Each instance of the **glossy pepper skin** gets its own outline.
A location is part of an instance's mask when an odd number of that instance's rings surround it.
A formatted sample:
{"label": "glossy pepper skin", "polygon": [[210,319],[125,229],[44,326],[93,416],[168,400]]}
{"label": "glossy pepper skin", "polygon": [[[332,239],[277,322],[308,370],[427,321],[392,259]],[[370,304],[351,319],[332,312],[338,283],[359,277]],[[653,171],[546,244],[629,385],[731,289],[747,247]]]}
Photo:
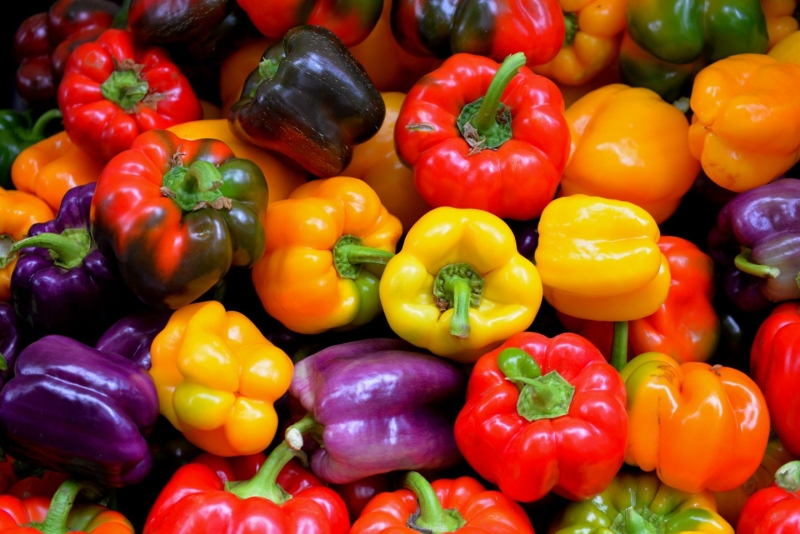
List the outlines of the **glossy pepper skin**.
{"label": "glossy pepper skin", "polygon": [[415,184],[422,198],[433,207],[453,207],[485,210],[499,217],[524,220],[537,217],[555,194],[569,154],[569,131],[564,115],[564,103],[558,88],[549,80],[530,71],[521,54],[512,55],[500,65],[491,59],[473,54],[456,54],[447,59],[441,66],[418,81],[407,95],[395,125],[395,141],[398,155],[405,164],[414,169]]}
{"label": "glossy pepper skin", "polygon": [[443,59],[461,53],[479,55],[501,62],[506,56],[519,52],[524,53],[528,65],[541,65],[553,59],[561,48],[565,34],[565,25],[558,0],[393,0],[392,5],[392,30],[396,39],[405,50],[417,56],[432,55]]}
{"label": "glossy pepper skin", "polygon": [[114,263],[97,249],[91,235],[90,210],[96,184],[91,183],[68,190],[55,217],[50,221],[32,225],[28,231],[28,237],[16,243],[13,248],[18,250],[17,264],[11,278],[11,301],[18,316],[37,337],[49,334],[59,334],[86,342],[92,342],[114,321],[120,318],[133,308],[136,299],[120,278]]}
{"label": "glossy pepper skin", "polygon": [[710,64],[732,55],[750,53],[761,54],[767,52],[768,40],[766,19],[759,0],[737,0],[714,3],[705,3],[695,0],[676,4],[667,0],[628,0],[626,7],[627,28],[632,38],[648,52],[665,61],[678,64],[691,63],[705,53]]}
{"label": "glossy pepper skin", "polygon": [[446,361],[418,351],[398,339],[374,338],[329,346],[297,363],[289,392],[313,418],[308,417],[295,424],[301,433],[308,433],[325,445],[313,451],[310,461],[311,471],[326,483],[343,484],[377,474],[409,469],[434,470],[456,465],[461,459],[453,434],[453,424],[458,406],[463,396],[464,378],[460,370]]}
{"label": "glossy pepper skin", "polygon": [[220,456],[236,456],[262,451],[271,443],[277,429],[278,417],[273,404],[288,390],[293,372],[292,362],[286,354],[268,341],[248,318],[238,312],[228,311],[216,300],[187,305],[174,312],[164,329],[155,338],[150,346],[152,366],[149,371],[156,385],[160,412],[192,443],[204,450]]}
{"label": "glossy pepper skin", "polygon": [[252,278],[256,290],[266,312],[296,333],[317,334],[330,329],[355,327],[369,322],[381,312],[381,303],[378,291],[381,264],[385,264],[393,255],[402,230],[399,220],[387,211],[374,191],[363,181],[348,176],[310,181],[293,191],[289,198],[272,204],[267,213],[265,226],[266,251],[253,267]]}
{"label": "glossy pepper skin", "polygon": [[239,101],[228,112],[229,125],[237,137],[260,147],[276,151],[288,157],[317,177],[336,177],[350,162],[354,145],[369,140],[379,129],[386,113],[382,98],[362,67],[345,46],[332,32],[322,27],[305,25],[293,28],[286,33],[282,40],[266,49],[258,66],[245,81]]}
{"label": "glossy pepper skin", "polygon": [[481,357],[471,372],[465,405],[459,414],[455,426],[456,441],[467,462],[486,480],[496,484],[507,497],[520,502],[532,502],[542,498],[551,491],[573,500],[587,499],[605,489],[623,464],[627,442],[628,424],[625,387],[617,372],[588,340],[569,332],[550,338],[531,331],[513,335],[496,349]]}
{"label": "glossy pepper skin", "polygon": [[622,472],[614,478],[606,489],[591,499],[568,504],[551,528],[550,534],[609,534],[619,532],[662,532],[666,534],[733,534],[735,530],[717,512],[713,494],[706,490],[693,493],[682,492],[667,485],[651,473]]}
{"label": "glossy pepper skin", "polygon": [[798,4],[797,0],[761,0],[761,6],[766,17],[769,40],[768,48],[770,52],[777,44],[796,32],[800,26],[800,21],[794,16],[797,10]]}
{"label": "glossy pepper skin", "polygon": [[673,488],[691,493],[709,489],[713,491],[727,491],[745,482],[758,468],[768,441],[770,421],[764,396],[755,382],[744,373],[734,368],[695,362],[680,364],[664,354],[650,352],[634,357],[620,372],[627,389],[627,404],[630,426],[626,463],[638,466],[646,472],[655,470],[662,481]]}
{"label": "glossy pepper skin", "polygon": [[136,311],[123,317],[110,326],[95,344],[97,350],[118,354],[136,363],[147,371],[151,368],[151,347],[153,339],[163,330],[172,314],[170,310],[164,310],[147,308],[143,310]]}
{"label": "glossy pepper skin", "polygon": [[261,170],[251,161],[237,158],[226,144],[213,139],[185,140],[166,130],[151,130],[140,135],[129,149],[120,154],[107,164],[98,181],[91,209],[93,236],[101,252],[116,257],[124,281],[142,301],[151,306],[177,309],[195,300],[212,287],[233,267],[250,268],[264,252],[264,225],[268,196],[267,183]]}
{"label": "glossy pepper skin", "polygon": [[416,346],[429,350],[437,355],[470,364],[512,335],[523,331],[531,325],[541,305],[542,287],[537,267],[518,252],[514,235],[507,224],[492,214],[481,210],[440,207],[432,210],[421,217],[407,233],[402,250],[387,264],[380,282],[380,298],[389,326],[400,337]]}
{"label": "glossy pepper skin", "polygon": [[202,119],[202,108],[188,80],[171,60],[165,50],[155,47],[139,47],[134,41],[133,34],[126,30],[110,29],[105,31],[93,42],[79,45],[70,56],[58,92],[58,103],[64,117],[64,127],[73,142],[95,158],[107,161],[117,154],[128,149],[139,134],[148,130],[163,129],[178,123]]}
{"label": "glossy pepper skin", "polygon": [[548,302],[560,312],[574,317],[602,321],[628,321],[651,315],[662,305],[667,296],[670,284],[669,262],[657,246],[660,232],[655,220],[643,209],[629,202],[579,194],[554,199],[543,211],[539,224],[539,243],[535,253],[535,260],[544,288],[544,295]]}
{"label": "glossy pepper skin", "polygon": [[780,176],[800,160],[800,131],[794,126],[800,119],[800,104],[793,89],[800,83],[800,64],[786,62],[781,63],[769,56],[758,54],[742,54],[718,61],[704,68],[695,78],[690,103],[693,113],[689,136],[690,151],[699,160],[707,176],[720,187],[737,192],[743,192],[765,184]]}
{"label": "glossy pepper skin", "polygon": [[72,188],[90,183],[96,182],[106,163],[91,156],[73,143],[64,130],[40,141],[21,151],[13,163],[11,169],[11,177],[16,189],[30,193],[44,200],[54,212],[57,212],[64,196]]}
{"label": "glossy pepper skin", "polygon": [[0,427],[4,450],[15,458],[49,469],[69,473],[102,483],[110,487],[120,487],[140,482],[150,470],[151,457],[145,436],[154,425],[158,416],[158,401],[154,382],[145,370],[122,356],[96,350],[77,341],[59,335],[50,335],[31,343],[17,357],[13,377],[0,392]]}
{"label": "glossy pepper skin", "polygon": [[798,531],[800,527],[800,464],[795,460],[784,465],[776,471],[774,482],[771,486],[758,491],[750,497],[743,508],[736,530],[737,534],[787,534]]}
{"label": "glossy pepper skin", "polygon": [[571,105],[564,115],[571,129],[571,157],[561,180],[560,196],[582,194],[630,202],[646,210],[659,225],[670,217],[677,208],[684,194],[689,191],[700,169],[700,164],[689,150],[688,138],[689,124],[682,112],[648,89],[630,87],[624,84],[610,84],[591,92]]}
{"label": "glossy pepper skin", "polygon": [[0,115],[0,187],[7,189],[13,188],[13,183],[11,177],[11,167],[17,156],[26,148],[46,138],[46,129],[51,121],[61,117],[60,111],[54,110],[43,113],[34,123],[31,119],[30,113],[20,112],[13,110],[1,110]]}
{"label": "glossy pepper skin", "polygon": [[13,369],[14,363],[18,354],[24,346],[24,342],[20,328],[19,322],[11,304],[4,302],[0,302],[0,354],[5,362],[5,369],[0,374],[0,387],[13,373]]}
{"label": "glossy pepper skin", "polygon": [[429,484],[419,473],[411,472],[404,477],[403,489],[379,494],[368,503],[361,516],[353,525],[350,534],[412,534],[418,532],[461,532],[474,534],[533,534],[533,527],[521,506],[500,492],[487,490],[476,479],[466,476],[453,479],[439,479]]}

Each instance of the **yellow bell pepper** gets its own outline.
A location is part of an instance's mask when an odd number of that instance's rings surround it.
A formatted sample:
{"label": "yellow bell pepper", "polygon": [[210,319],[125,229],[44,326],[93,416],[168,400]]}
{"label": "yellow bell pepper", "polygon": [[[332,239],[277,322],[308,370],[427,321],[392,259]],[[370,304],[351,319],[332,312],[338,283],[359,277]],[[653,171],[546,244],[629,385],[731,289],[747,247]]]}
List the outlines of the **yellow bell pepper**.
{"label": "yellow bell pepper", "polygon": [[798,64],[800,65],[800,31],[796,31],[779,42],[768,52],[768,56],[772,57],[779,62],[788,62]]}
{"label": "yellow bell pepper", "polygon": [[768,183],[782,174],[800,160],[800,99],[797,94],[800,83],[800,65],[788,62],[780,63],[770,56],[758,54],[740,54],[720,60],[704,68],[695,78],[690,103],[694,113],[689,131],[689,144],[693,155],[700,160],[706,175],[719,186],[735,192],[743,192]]}
{"label": "yellow bell pepper", "polygon": [[671,280],[668,261],[657,245],[660,234],[657,224],[645,210],[631,203],[578,194],[553,200],[542,213],[538,227],[539,241],[534,257],[543,283],[545,299],[560,312],[575,317],[599,321],[626,321],[643,318],[652,314],[661,306],[666,298]]}
{"label": "yellow bell pepper", "polygon": [[581,85],[591,80],[616,60],[618,54],[623,33],[626,27],[625,12],[625,0],[560,0],[566,28],[564,45],[555,57],[548,63],[533,67],[534,72],[548,77],[563,85]]}
{"label": "yellow bell pepper", "polygon": [[794,17],[797,7],[797,0],[761,0],[761,6],[766,18],[767,24],[767,31],[769,39],[768,50],[772,49],[775,45],[783,40],[798,29],[798,20]]}
{"label": "yellow bell pepper", "polygon": [[293,375],[293,363],[287,355],[268,341],[251,321],[239,312],[228,311],[217,301],[208,301],[188,305],[174,312],[165,327],[155,338],[151,346],[152,365],[150,372],[156,386],[161,413],[193,444],[206,451],[219,456],[241,456],[262,451],[270,444],[277,430],[278,417],[273,405],[288,389]]}
{"label": "yellow bell pepper", "polygon": [[611,84],[591,92],[570,106],[565,115],[571,130],[571,157],[562,177],[560,196],[581,194],[631,202],[646,210],[660,224],[676,210],[683,196],[691,187],[700,169],[700,164],[691,154],[688,144],[689,123],[682,112],[649,89],[633,88],[623,84]]}
{"label": "yellow bell pepper", "polygon": [[531,325],[541,305],[542,285],[536,267],[527,259],[518,253],[513,232],[503,220],[483,210],[438,207],[423,215],[408,232],[402,250],[388,262],[380,282],[380,297],[389,326],[398,336],[419,347],[427,349],[437,355],[463,362],[472,362],[514,334],[524,331]]}
{"label": "yellow bell pepper", "polygon": [[381,304],[378,295],[378,279],[382,267],[393,254],[403,230],[399,220],[387,211],[374,191],[364,181],[351,177],[335,177],[309,182],[295,190],[289,198],[270,205],[265,222],[266,248],[264,255],[252,268],[252,277],[255,288],[267,313],[295,332],[313,334],[336,328],[350,328],[367,323],[381,312]]}

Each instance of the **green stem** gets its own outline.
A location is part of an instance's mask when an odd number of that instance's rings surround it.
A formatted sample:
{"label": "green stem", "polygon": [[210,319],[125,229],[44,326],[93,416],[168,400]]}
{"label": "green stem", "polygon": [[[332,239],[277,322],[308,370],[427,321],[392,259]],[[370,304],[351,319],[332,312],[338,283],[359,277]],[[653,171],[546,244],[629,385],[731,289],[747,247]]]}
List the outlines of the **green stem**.
{"label": "green stem", "polygon": [[616,321],[614,324],[614,331],[611,352],[611,363],[619,372],[628,363],[628,321]]}
{"label": "green stem", "polygon": [[123,0],[122,5],[120,10],[112,21],[111,28],[124,30],[128,28],[130,4],[131,0]]}
{"label": "green stem", "polygon": [[70,269],[80,266],[91,249],[91,238],[87,229],[77,229],[66,229],[61,234],[49,233],[43,233],[23,239],[15,243],[11,249],[11,253],[13,254],[24,248],[30,247],[47,248],[54,264],[65,269]]}
{"label": "green stem", "polygon": [[115,70],[100,86],[102,96],[106,99],[116,104],[127,112],[131,111],[134,107],[146,97],[149,91],[149,86],[148,82],[142,79],[134,68],[124,68],[121,70]]}
{"label": "green stem", "polygon": [[470,332],[469,313],[471,289],[469,280],[459,277],[452,277],[446,281],[444,287],[445,291],[453,295],[453,314],[450,324],[450,334],[460,338],[467,338]]}
{"label": "green stem", "polygon": [[209,162],[201,160],[196,160],[187,167],[179,166],[172,167],[163,177],[161,190],[163,195],[171,197],[183,212],[190,212],[205,207],[211,207],[215,209],[230,208],[230,200],[225,198],[219,189],[223,182],[223,178],[218,168]]}
{"label": "green stem", "polygon": [[276,482],[281,471],[288,462],[304,453],[294,449],[284,440],[271,452],[254,477],[247,481],[227,482],[224,489],[242,499],[257,497],[265,498],[279,505],[289,500],[293,497]]}
{"label": "green stem", "polygon": [[45,129],[52,120],[62,118],[62,112],[58,109],[51,109],[40,116],[36,121],[30,131],[25,133],[23,137],[26,139],[34,142],[43,139],[45,136]]}
{"label": "green stem", "polygon": [[563,15],[565,26],[565,35],[563,47],[568,47],[572,45],[579,29],[578,22],[578,14],[573,12],[564,12]]}
{"label": "green stem", "polygon": [[61,484],[51,500],[45,519],[39,530],[44,534],[64,534],[68,532],[67,526],[68,518],[76,497],[81,490],[93,488],[94,486],[85,482],[73,479],[68,479]]}
{"label": "green stem", "polygon": [[15,243],[13,237],[7,234],[0,234],[0,269],[5,269],[16,257],[16,253],[12,250]]}
{"label": "green stem", "polygon": [[657,530],[632,508],[625,509],[624,534],[656,534]]}
{"label": "green stem", "polygon": [[7,371],[8,369],[8,364],[7,360],[2,352],[0,352],[0,371]]}
{"label": "green stem", "polygon": [[621,534],[658,534],[664,532],[664,518],[656,513],[646,508],[642,508],[637,510],[633,507],[628,507],[620,512],[614,519],[609,527],[611,531]]}
{"label": "green stem", "polygon": [[794,493],[800,490],[800,461],[796,460],[785,464],[778,469],[775,474],[775,479],[776,485],[790,493]]}
{"label": "green stem", "polygon": [[482,101],[478,112],[470,122],[480,133],[485,135],[486,131],[492,128],[496,125],[496,120],[498,109],[501,104],[500,99],[507,86],[510,82],[517,74],[520,68],[526,64],[526,58],[523,52],[520,52],[507,56],[498,69],[493,78]]}
{"label": "green stem", "polygon": [[428,481],[420,474],[412,471],[406,474],[402,482],[403,487],[412,491],[417,497],[419,504],[419,512],[411,516],[407,524],[412,529],[433,534],[455,532],[467,523],[456,510],[444,510],[434,490]]}
{"label": "green stem", "polygon": [[752,262],[751,250],[743,247],[741,252],[734,260],[735,267],[741,271],[747,274],[762,278],[775,279],[780,275],[780,269],[776,267],[762,265]]}
{"label": "green stem", "polygon": [[307,435],[324,447],[323,436],[325,426],[315,419],[312,413],[307,413],[303,418],[288,427],[285,432],[285,439],[289,446],[298,450],[302,447],[303,441],[303,436]]}
{"label": "green stem", "polygon": [[361,238],[348,234],[339,238],[332,249],[334,265],[340,277],[350,279],[356,279],[360,272],[363,263],[369,264],[386,265],[390,259],[394,257],[395,253],[376,248],[363,246]]}
{"label": "green stem", "polygon": [[469,307],[479,307],[485,285],[485,281],[472,267],[465,263],[447,265],[440,270],[434,280],[433,290],[434,298],[439,308],[443,311],[451,308],[455,309],[450,321],[450,333],[460,338],[468,338],[470,329],[469,318]]}

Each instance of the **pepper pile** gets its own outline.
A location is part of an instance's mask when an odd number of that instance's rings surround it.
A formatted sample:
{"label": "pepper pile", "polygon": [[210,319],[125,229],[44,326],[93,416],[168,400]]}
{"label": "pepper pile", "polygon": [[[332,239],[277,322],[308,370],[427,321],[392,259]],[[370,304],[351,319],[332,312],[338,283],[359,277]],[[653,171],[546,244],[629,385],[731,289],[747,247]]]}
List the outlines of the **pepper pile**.
{"label": "pepper pile", "polygon": [[124,0],[56,0],[17,25],[15,99],[0,116],[0,530],[61,534],[68,532],[165,534],[239,532],[362,534],[471,532],[565,534],[750,533],[797,532],[800,528],[800,41],[797,0],[720,0],[714,3],[668,0]]}

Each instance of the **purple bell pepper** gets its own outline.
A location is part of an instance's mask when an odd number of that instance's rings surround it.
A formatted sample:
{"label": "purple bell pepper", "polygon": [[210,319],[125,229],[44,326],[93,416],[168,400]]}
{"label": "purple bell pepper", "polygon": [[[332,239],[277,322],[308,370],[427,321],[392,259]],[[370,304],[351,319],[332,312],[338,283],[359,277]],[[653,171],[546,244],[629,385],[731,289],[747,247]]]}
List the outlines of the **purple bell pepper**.
{"label": "purple bell pepper", "polygon": [[130,360],[147,370],[151,369],[151,356],[150,347],[155,336],[163,330],[174,310],[144,309],[130,314],[117,321],[102,335],[95,345],[96,350],[117,354]]}
{"label": "purple bell pepper", "polygon": [[287,440],[293,444],[301,434],[309,434],[323,445],[311,453],[310,466],[315,475],[329,483],[344,484],[373,475],[400,470],[438,470],[456,465],[462,459],[454,439],[454,420],[463,401],[465,380],[461,371],[447,360],[419,352],[401,339],[368,339],[331,346],[296,363],[290,392],[310,414],[287,429]]}
{"label": "purple bell pepper", "polygon": [[14,363],[18,354],[22,347],[21,337],[17,318],[12,306],[6,302],[0,302],[0,353],[5,363],[5,368],[0,373],[0,388],[7,379],[9,379],[12,374]]}
{"label": "purple bell pepper", "polygon": [[741,309],[748,311],[764,309],[777,302],[800,298],[800,179],[784,178],[739,194],[727,203],[720,211],[716,226],[709,235],[709,247],[712,257],[726,270],[723,286],[728,297]]}
{"label": "purple bell pepper", "polygon": [[56,218],[52,221],[31,225],[27,238],[16,243],[12,249],[20,254],[11,279],[11,301],[19,318],[28,325],[37,337],[48,334],[59,334],[83,341],[93,341],[112,323],[129,311],[136,302],[135,298],[116,273],[114,265],[98,251],[90,234],[90,207],[96,183],[71,188],[64,197]]}
{"label": "purple bell pepper", "polygon": [[0,437],[3,450],[14,458],[43,468],[79,476],[113,487],[122,487],[140,482],[151,468],[151,456],[145,436],[154,427],[159,413],[158,398],[154,382],[148,372],[122,356],[100,351],[64,336],[50,335],[33,342],[20,352],[15,362],[14,375],[0,392]]}

